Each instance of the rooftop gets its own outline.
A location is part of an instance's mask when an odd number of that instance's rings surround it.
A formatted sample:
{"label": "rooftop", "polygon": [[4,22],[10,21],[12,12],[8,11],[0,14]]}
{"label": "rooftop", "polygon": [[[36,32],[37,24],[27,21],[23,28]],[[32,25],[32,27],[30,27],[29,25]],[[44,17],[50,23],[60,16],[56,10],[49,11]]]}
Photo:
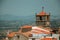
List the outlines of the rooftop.
{"label": "rooftop", "polygon": [[51,29],[50,28],[46,28],[34,26],[24,25],[26,26],[21,27],[24,28],[28,28],[26,29],[31,28],[33,29],[31,30],[26,32],[22,32],[22,30],[21,29],[17,31],[19,32],[11,32],[9,35],[8,33],[8,37],[14,37],[16,33],[17,34],[22,34],[26,36],[27,37],[28,37],[32,34],[42,34],[42,33],[46,34],[50,34]]}
{"label": "rooftop", "polygon": [[44,11],[44,7],[42,7],[42,11],[38,14],[36,15],[39,16],[50,15],[48,14],[45,12]]}

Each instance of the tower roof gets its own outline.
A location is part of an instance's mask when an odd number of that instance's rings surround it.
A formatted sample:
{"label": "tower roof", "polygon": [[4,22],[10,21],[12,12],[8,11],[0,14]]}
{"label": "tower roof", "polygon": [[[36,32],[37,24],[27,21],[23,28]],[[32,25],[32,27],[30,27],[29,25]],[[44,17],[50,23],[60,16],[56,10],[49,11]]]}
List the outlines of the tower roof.
{"label": "tower roof", "polygon": [[48,15],[45,11],[44,13],[44,7],[42,7],[42,11],[38,14],[37,13],[38,16],[49,15],[49,13]]}
{"label": "tower roof", "polygon": [[40,15],[46,15],[46,12],[43,11],[38,14]]}

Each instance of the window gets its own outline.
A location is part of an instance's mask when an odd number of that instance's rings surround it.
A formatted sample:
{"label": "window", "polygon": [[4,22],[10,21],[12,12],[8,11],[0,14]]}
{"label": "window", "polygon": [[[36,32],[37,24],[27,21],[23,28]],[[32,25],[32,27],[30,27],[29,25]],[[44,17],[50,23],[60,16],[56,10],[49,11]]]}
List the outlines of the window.
{"label": "window", "polygon": [[42,16],[40,16],[40,20],[42,20]]}

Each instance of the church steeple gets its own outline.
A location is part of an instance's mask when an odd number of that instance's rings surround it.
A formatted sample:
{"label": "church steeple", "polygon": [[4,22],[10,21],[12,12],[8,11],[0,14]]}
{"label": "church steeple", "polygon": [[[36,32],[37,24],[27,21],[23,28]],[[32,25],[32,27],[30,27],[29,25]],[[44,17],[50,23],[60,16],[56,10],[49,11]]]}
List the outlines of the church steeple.
{"label": "church steeple", "polygon": [[44,7],[42,7],[42,11],[38,14],[36,14],[36,24],[39,25],[45,25],[43,26],[48,25],[50,19],[50,15],[45,12],[44,11]]}

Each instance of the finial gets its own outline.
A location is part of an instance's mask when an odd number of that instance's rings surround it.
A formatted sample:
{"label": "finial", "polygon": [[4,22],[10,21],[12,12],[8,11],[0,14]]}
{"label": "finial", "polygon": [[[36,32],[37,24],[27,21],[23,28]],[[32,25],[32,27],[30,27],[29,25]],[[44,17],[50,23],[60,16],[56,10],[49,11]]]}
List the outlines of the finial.
{"label": "finial", "polygon": [[42,6],[42,11],[44,11],[44,6]]}

